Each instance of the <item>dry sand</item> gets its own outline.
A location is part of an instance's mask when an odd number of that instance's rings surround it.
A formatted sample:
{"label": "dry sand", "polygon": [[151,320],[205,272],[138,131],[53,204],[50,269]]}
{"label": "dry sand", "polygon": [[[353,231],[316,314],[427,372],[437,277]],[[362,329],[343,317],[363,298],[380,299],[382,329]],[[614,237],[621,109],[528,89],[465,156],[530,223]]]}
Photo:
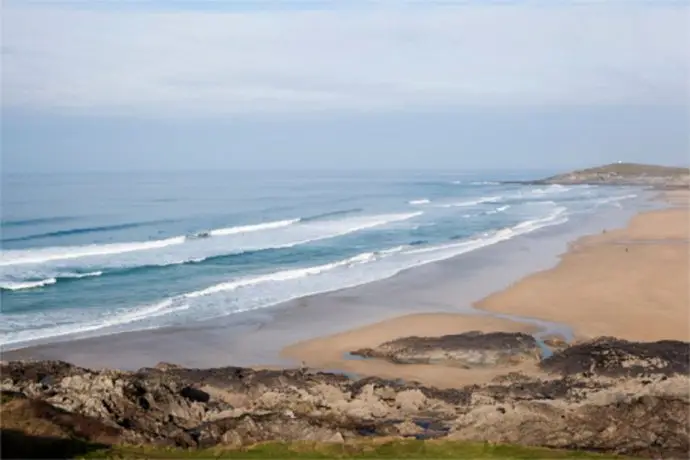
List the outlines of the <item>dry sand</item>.
{"label": "dry sand", "polygon": [[690,257],[688,245],[690,217],[687,205],[687,192],[672,192],[669,198],[680,207],[640,214],[634,217],[626,228],[584,238],[576,242],[555,268],[528,276],[514,285],[479,302],[476,307],[487,310],[541,318],[568,324],[574,329],[577,337],[585,339],[604,335],[642,341],[650,341],[667,339],[690,340]]}
{"label": "dry sand", "polygon": [[[642,341],[669,339],[690,340],[690,276],[688,244],[690,218],[687,191],[666,192],[665,197],[675,208],[643,213],[634,217],[626,228],[586,237],[574,242],[555,268],[531,275],[502,291],[491,295],[474,305],[480,309],[565,323],[573,328],[578,339],[585,339],[604,335]],[[408,336],[438,336],[475,330],[485,331],[531,331],[532,326],[495,318],[443,313],[404,316],[334,335],[295,344],[283,350],[283,356],[303,361],[307,366],[320,369],[338,369],[364,375],[415,380],[440,387],[452,387],[461,384],[484,382],[499,374],[505,373],[508,369],[468,370],[432,365],[398,365],[380,360],[353,360],[345,358],[345,353],[358,348],[372,347],[393,339]],[[537,372],[534,368],[509,368],[526,372]]]}

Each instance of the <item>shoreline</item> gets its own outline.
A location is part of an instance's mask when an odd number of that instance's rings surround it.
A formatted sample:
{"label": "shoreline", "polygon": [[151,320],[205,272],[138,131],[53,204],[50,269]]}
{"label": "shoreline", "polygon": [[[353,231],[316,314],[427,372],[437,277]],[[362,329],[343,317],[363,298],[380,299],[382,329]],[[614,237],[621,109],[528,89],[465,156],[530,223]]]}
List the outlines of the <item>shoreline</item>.
{"label": "shoreline", "polygon": [[[269,308],[226,317],[185,327],[144,330],[35,345],[3,352],[3,359],[61,359],[85,366],[130,369],[152,366],[161,361],[173,362],[190,367],[215,367],[229,365],[264,367],[293,367],[300,362],[293,358],[280,357],[282,350],[297,343],[332,335],[410,314],[426,314],[449,313],[467,318],[481,330],[481,321],[488,321],[487,326],[499,317],[510,319],[505,313],[480,311],[470,307],[477,301],[516,282],[529,274],[554,267],[571,242],[585,235],[625,224],[630,217],[646,206],[659,207],[642,197],[633,209],[614,208],[607,212],[584,217],[582,221],[544,229],[462,255],[405,270],[389,278],[349,288],[302,297]],[[551,322],[522,316],[520,327],[527,327],[524,322],[553,328],[558,326]]]}
{"label": "shoreline", "polygon": [[[665,201],[672,207],[639,213],[632,217],[625,227],[605,231],[600,234],[583,236],[569,243],[556,266],[529,274],[517,282],[474,303],[471,307],[489,316],[481,318],[454,313],[451,318],[444,314],[400,317],[334,335],[297,343],[285,348],[283,354],[318,368],[334,367],[361,374],[404,378],[411,376],[424,383],[445,386],[468,377],[452,368],[435,365],[395,364],[378,359],[351,362],[344,353],[363,347],[375,347],[391,340],[413,336],[436,337],[453,333],[458,334],[477,329],[483,332],[495,332],[497,317],[492,315],[524,316],[557,322],[572,328],[575,337],[564,337],[567,342],[579,342],[602,336],[614,336],[621,339],[644,341],[667,340],[690,341],[690,291],[687,249],[689,232],[688,191],[677,191],[664,194]],[[555,335],[518,323],[501,324],[505,332],[528,332],[535,336]],[[475,369],[464,373],[474,373],[473,378],[462,382],[491,378],[492,372]],[[528,374],[535,369],[515,368],[494,368],[494,372],[520,371]],[[583,298],[591,300],[584,312],[576,308]],[[440,381],[437,375],[430,376],[431,371],[448,373]],[[625,297],[626,292],[633,297],[648,296],[642,301]],[[627,314],[621,316],[620,307],[629,307]],[[619,297],[618,302],[611,298],[611,290]]]}

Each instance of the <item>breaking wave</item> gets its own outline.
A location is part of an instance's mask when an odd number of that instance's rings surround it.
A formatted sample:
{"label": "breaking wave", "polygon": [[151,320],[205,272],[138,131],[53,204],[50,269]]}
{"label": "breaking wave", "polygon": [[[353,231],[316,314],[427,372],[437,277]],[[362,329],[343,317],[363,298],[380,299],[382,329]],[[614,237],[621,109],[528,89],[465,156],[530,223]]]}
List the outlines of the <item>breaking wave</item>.
{"label": "breaking wave", "polygon": [[79,279],[89,277],[95,277],[100,276],[104,273],[101,271],[94,271],[96,272],[80,273],[65,273],[57,276],[39,280],[11,281],[0,281],[0,289],[5,290],[12,291],[33,289],[47,286],[55,284],[61,280]]}
{"label": "breaking wave", "polygon": [[478,199],[451,203],[438,204],[437,207],[446,208],[475,206],[481,204],[495,202],[501,200],[502,196],[492,196],[488,197],[482,197]]}

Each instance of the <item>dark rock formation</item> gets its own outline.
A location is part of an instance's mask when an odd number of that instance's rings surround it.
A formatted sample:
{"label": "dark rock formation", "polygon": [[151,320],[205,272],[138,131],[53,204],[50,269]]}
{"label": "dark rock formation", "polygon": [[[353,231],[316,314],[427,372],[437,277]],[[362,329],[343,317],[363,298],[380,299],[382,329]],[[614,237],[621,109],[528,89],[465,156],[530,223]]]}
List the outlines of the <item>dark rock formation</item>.
{"label": "dark rock formation", "polygon": [[[120,443],[147,443],[177,447],[242,446],[258,442],[306,440],[341,443],[360,437],[389,436],[504,442],[539,446],[612,452],[630,455],[685,458],[690,446],[688,414],[690,407],[687,343],[671,342],[635,344],[610,338],[573,346],[544,361],[545,368],[558,373],[546,379],[512,372],[487,384],[448,389],[437,389],[418,384],[372,378],[353,381],[341,376],[300,370],[263,371],[233,367],[210,369],[187,369],[169,365],[129,372],[108,370],[94,371],[59,362],[12,362],[0,364],[1,414],[4,458],[28,444],[23,436],[39,436],[58,443],[65,439],[83,443],[82,447]],[[524,343],[513,336],[519,347]]]}
{"label": "dark rock formation", "polygon": [[387,342],[373,349],[367,348],[353,351],[352,354],[365,357],[385,359],[400,364],[440,364],[465,368],[488,366],[499,366],[514,365],[526,361],[537,361],[540,356],[540,350],[534,338],[530,335],[522,333],[509,333],[503,332],[483,333],[476,331],[466,333],[436,337],[407,337]]}
{"label": "dark rock formation", "polygon": [[662,341],[646,343],[628,341],[607,337],[602,337],[594,340],[577,344],[565,349],[542,361],[541,366],[545,371],[566,374],[593,373],[606,376],[641,376],[649,374],[660,374],[664,375],[683,374],[687,375],[690,371],[690,343],[677,341]]}

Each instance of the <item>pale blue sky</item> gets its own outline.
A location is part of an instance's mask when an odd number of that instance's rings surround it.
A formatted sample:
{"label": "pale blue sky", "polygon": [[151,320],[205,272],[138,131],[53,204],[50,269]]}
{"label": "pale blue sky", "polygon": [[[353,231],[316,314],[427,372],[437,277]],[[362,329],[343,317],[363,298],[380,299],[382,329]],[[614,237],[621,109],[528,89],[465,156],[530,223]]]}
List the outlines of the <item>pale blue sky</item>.
{"label": "pale blue sky", "polygon": [[304,168],[566,168],[621,160],[673,164],[689,163],[689,2],[431,2],[261,2],[185,1],[149,2],[21,1],[3,1],[2,80],[2,163],[3,171]]}

